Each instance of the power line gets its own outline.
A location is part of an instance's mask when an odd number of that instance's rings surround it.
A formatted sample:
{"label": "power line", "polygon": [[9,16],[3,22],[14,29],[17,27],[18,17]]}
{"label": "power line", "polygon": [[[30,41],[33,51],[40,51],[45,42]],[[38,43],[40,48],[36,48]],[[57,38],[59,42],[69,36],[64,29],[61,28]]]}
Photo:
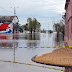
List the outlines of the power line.
{"label": "power line", "polygon": [[14,12],[4,9],[6,8],[0,7],[2,9],[8,12],[12,13]]}
{"label": "power line", "polygon": [[18,7],[9,7],[12,8],[14,12],[13,11],[15,17],[16,15],[16,8],[20,8]]}

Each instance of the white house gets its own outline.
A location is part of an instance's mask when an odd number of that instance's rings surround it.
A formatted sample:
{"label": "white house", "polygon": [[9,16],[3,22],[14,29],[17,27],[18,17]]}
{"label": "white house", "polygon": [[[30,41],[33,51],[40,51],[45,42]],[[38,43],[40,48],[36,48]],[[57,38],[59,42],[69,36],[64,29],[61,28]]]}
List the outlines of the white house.
{"label": "white house", "polygon": [[[19,21],[17,16],[0,16],[0,33],[12,33],[17,29],[19,28],[18,23]],[[16,28],[17,25],[18,28]]]}

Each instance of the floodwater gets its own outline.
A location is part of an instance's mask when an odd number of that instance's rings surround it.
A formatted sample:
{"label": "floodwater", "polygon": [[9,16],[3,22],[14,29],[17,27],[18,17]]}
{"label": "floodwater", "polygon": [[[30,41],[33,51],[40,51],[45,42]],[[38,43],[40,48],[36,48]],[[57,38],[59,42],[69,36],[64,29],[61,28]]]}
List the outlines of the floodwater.
{"label": "floodwater", "polygon": [[[49,53],[56,49],[57,48],[13,48],[15,49],[11,48],[0,48],[0,68],[0,72],[63,72],[65,71],[61,71],[61,70],[65,70],[66,69],[63,67],[51,66],[47,65],[39,64],[32,61],[30,60],[36,55],[40,55],[45,53]],[[60,33],[58,40],[56,37],[56,33],[49,34],[47,33],[32,33],[34,34],[26,33],[20,33],[18,34],[0,34],[0,47],[45,47],[54,46],[52,47],[59,46],[63,46],[64,44],[63,37],[62,39],[62,34]],[[37,65],[41,66],[50,67],[48,68],[39,67],[35,66],[22,64],[7,62],[3,62],[4,61],[8,61],[23,63]],[[67,72],[67,71],[69,69],[66,68],[67,69],[65,72]],[[58,69],[59,69],[59,70],[55,70]],[[4,60],[2,61],[1,60]],[[52,69],[53,68],[55,69]]]}

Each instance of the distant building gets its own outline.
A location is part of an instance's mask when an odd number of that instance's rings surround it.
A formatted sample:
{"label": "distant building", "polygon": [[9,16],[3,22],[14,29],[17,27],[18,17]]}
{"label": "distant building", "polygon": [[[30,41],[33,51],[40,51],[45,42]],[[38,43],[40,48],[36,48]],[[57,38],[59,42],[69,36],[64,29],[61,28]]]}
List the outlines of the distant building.
{"label": "distant building", "polygon": [[70,45],[72,46],[72,0],[66,0],[66,2],[65,6],[66,12],[65,25],[65,44]]}
{"label": "distant building", "polygon": [[17,16],[0,16],[0,33],[13,33],[19,28],[18,23],[19,21]]}

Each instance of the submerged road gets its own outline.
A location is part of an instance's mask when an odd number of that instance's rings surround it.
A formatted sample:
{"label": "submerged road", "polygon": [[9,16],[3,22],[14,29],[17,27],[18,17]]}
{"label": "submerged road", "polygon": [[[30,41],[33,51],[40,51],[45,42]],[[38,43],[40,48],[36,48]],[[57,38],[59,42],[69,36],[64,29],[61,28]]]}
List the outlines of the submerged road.
{"label": "submerged road", "polygon": [[[56,49],[54,48],[47,48],[49,49],[45,48],[44,49],[42,48],[30,48],[26,49],[28,48],[22,49],[24,48],[17,48],[19,49],[15,48],[6,48],[8,49],[4,48],[2,49],[0,48],[0,72],[21,72],[19,71],[24,72],[24,71],[27,72],[63,72],[65,71],[62,71],[66,69],[63,67],[52,66],[46,65],[35,63],[31,60],[35,55],[40,55],[45,53],[49,53],[53,51],[54,50]],[[0,34],[0,47],[42,47],[55,46],[63,46],[64,44],[64,43],[61,36],[60,35],[60,39],[57,43],[56,38],[56,34],[41,33],[37,33],[30,35],[32,34],[24,33],[25,34],[19,33],[21,34]],[[12,63],[14,62],[20,62],[18,63]],[[24,64],[18,64],[20,63],[26,63]],[[43,67],[47,67],[48,68],[43,68]],[[11,62],[6,62],[9,61]],[[31,64],[33,65],[28,65]],[[36,66],[33,66],[34,65]]]}

